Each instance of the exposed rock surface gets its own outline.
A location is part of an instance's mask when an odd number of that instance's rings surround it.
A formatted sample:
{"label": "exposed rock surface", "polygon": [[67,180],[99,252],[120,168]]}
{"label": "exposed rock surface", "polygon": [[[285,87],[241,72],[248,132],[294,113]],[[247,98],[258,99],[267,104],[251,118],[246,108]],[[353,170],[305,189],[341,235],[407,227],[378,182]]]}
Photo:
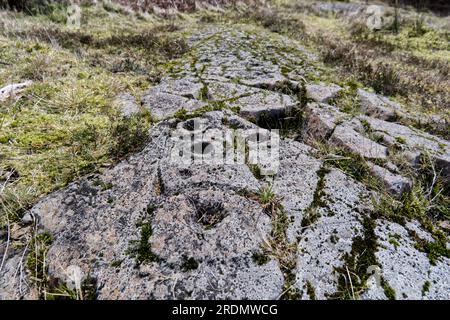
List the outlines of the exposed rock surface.
{"label": "exposed rock surface", "polygon": [[11,84],[6,86],[2,88],[0,88],[0,102],[3,102],[9,99],[16,99],[19,94],[33,83],[30,79],[26,81],[21,83]]}
{"label": "exposed rock surface", "polygon": [[[144,150],[98,175],[86,177],[44,198],[27,213],[27,224],[35,220],[38,232],[49,232],[54,239],[45,258],[49,276],[68,282],[67,271],[75,267],[95,278],[98,299],[277,299],[285,296],[286,289],[295,290],[300,298],[326,299],[342,292],[341,271],[348,267],[349,256],[366,253],[355,244],[374,232],[378,246],[373,251],[377,265],[366,266],[369,271],[378,266],[385,284],[395,291],[398,299],[449,299],[450,259],[442,256],[433,266],[426,254],[416,248],[408,230],[412,230],[422,239],[431,242],[435,239],[416,222],[409,222],[404,226],[372,216],[374,192],[342,171],[334,168],[313,148],[315,139],[365,159],[377,159],[377,164],[369,163],[375,175],[399,196],[410,188],[410,181],[400,176],[388,159],[392,148],[402,148],[416,156],[429,152],[444,173],[449,171],[450,146],[448,142],[404,125],[390,122],[392,111],[373,107],[377,102],[368,95],[365,108],[367,116],[356,116],[344,113],[334,106],[322,103],[301,104],[295,84],[296,78],[315,71],[307,62],[314,57],[300,46],[283,38],[272,40],[241,30],[215,29],[190,39],[191,51],[159,85],[147,91],[141,102],[158,121],[149,132],[150,140]],[[23,275],[25,250],[10,249],[0,271],[0,299],[37,298],[31,281]],[[255,123],[264,115],[265,119],[294,118],[295,111],[301,113],[304,120],[303,131],[299,122],[295,130],[303,138],[294,140],[258,127]],[[371,277],[358,297],[368,299],[387,299],[384,289]],[[321,88],[315,100],[330,103],[340,88],[331,85],[331,90]],[[275,252],[278,247],[295,247],[293,259],[286,264],[287,251]],[[264,146],[267,156],[251,153],[254,146]],[[279,46],[294,46],[295,53],[286,54]],[[282,73],[282,66],[287,64],[299,72]],[[268,210],[273,201],[279,201],[278,210]],[[422,294],[425,281],[431,283],[430,289]],[[392,245],[392,234],[396,234],[398,245]],[[265,199],[261,192],[272,186]],[[374,228],[366,223],[376,218]],[[2,235],[2,251],[7,237]],[[287,221],[278,219],[286,213]]]}

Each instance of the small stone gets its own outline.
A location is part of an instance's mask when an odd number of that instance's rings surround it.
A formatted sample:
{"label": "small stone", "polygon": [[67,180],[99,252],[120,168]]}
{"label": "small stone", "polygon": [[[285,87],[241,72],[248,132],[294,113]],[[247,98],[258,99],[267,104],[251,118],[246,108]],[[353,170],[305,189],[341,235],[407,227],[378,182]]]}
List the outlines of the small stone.
{"label": "small stone", "polygon": [[21,221],[23,225],[28,225],[34,222],[34,216],[29,212],[28,212],[22,217]]}
{"label": "small stone", "polygon": [[383,182],[386,187],[391,194],[397,197],[399,197],[405,192],[409,191],[412,185],[411,180],[400,175],[397,175],[382,167],[372,163],[368,162],[371,172],[373,175]]}
{"label": "small stone", "polygon": [[261,90],[261,89],[251,87],[230,82],[210,81],[207,84],[208,88],[208,92],[211,100],[215,101],[216,100],[226,100],[251,95]]}
{"label": "small stone", "polygon": [[181,96],[173,94],[161,92],[158,88],[154,88],[149,90],[145,93],[142,101],[144,106],[149,110],[151,114],[155,119],[160,120],[165,119],[174,115],[179,110],[183,109],[190,112],[203,107],[207,104],[198,100],[191,99]]}
{"label": "small stone", "polygon": [[188,78],[176,79],[175,80],[171,79],[163,80],[158,86],[158,90],[166,93],[178,95],[184,97],[191,99],[195,99],[200,100],[208,97],[202,97],[204,85],[200,82],[198,78],[186,77]]}
{"label": "small stone", "polygon": [[240,80],[242,81],[239,82],[245,85],[264,89],[273,90],[278,86],[285,83],[286,82],[286,78],[280,74],[276,73],[272,73],[274,74],[268,74],[253,78]]}
{"label": "small stone", "polygon": [[34,83],[30,80],[24,82],[15,84],[11,84],[6,86],[2,88],[0,88],[0,102],[4,102],[8,99],[14,99],[24,90],[28,87]]}
{"label": "small stone", "polygon": [[448,230],[450,230],[450,221],[448,220],[443,220],[445,221],[441,221],[437,224],[442,228]]}
{"label": "small stone", "polygon": [[358,95],[360,100],[361,110],[366,114],[383,120],[390,121],[394,121],[398,116],[401,110],[401,106],[398,104],[389,100],[388,98],[372,93],[366,91],[358,88]]}

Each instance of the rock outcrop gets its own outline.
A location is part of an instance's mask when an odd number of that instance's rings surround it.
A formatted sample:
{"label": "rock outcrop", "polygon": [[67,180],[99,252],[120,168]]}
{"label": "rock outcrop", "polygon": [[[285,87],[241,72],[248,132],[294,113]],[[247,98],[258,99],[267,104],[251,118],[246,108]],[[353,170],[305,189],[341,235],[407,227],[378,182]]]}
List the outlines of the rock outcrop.
{"label": "rock outcrop", "polygon": [[[372,270],[379,270],[360,287],[359,297],[367,299],[387,299],[394,290],[398,299],[449,299],[450,258],[441,256],[431,262],[426,253],[418,250],[413,235],[431,244],[437,240],[417,222],[411,221],[402,225],[374,215],[377,192],[328,163],[315,149],[315,141],[320,140],[328,145],[359,156],[391,193],[398,197],[412,188],[412,181],[398,173],[389,158],[393,149],[410,153],[412,162],[425,153],[431,155],[442,172],[448,174],[450,167],[450,142],[393,121],[397,107],[383,99],[361,92],[365,115],[350,115],[330,104],[341,88],[334,84],[330,89],[311,84],[307,86],[308,97],[316,102],[303,103],[301,86],[295,74],[282,72],[282,65],[294,65],[305,73],[315,72],[314,68],[299,60],[300,55],[306,62],[312,55],[286,39],[270,40],[242,30],[216,29],[191,38],[191,51],[158,86],[148,89],[141,102],[158,122],[149,131],[149,142],[144,150],[100,174],[86,177],[44,198],[28,212],[29,222],[34,221],[37,234],[45,232],[53,236],[46,257],[47,277],[68,282],[67,270],[78,268],[83,276],[96,279],[97,299],[272,299],[287,298],[322,299],[345,296],[342,278],[349,276],[349,261],[370,255],[372,264],[356,269],[368,276]],[[23,276],[25,250],[9,249],[0,273],[0,298],[37,298],[32,281]],[[282,135],[270,129],[287,129],[279,126],[280,120],[294,119],[296,135]],[[293,57],[278,49],[282,45],[292,46],[297,54]],[[422,290],[426,282],[430,290]]]}

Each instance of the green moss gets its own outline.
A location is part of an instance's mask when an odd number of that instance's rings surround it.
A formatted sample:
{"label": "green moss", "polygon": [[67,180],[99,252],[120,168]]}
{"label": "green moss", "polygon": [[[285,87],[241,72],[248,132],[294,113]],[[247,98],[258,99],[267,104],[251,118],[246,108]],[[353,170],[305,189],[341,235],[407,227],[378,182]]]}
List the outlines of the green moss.
{"label": "green moss", "polygon": [[256,264],[261,265],[267,263],[270,257],[276,259],[279,263],[282,272],[284,276],[283,294],[282,298],[287,300],[300,298],[299,290],[294,286],[296,279],[295,272],[297,247],[296,243],[290,243],[287,239],[286,232],[291,222],[280,203],[278,198],[275,196],[270,187],[261,189],[259,194],[253,194],[244,190],[239,193],[243,196],[260,202],[267,213],[271,215],[272,219],[272,231],[271,229],[269,244],[263,248],[262,253],[257,252],[252,255],[252,259]]}
{"label": "green moss", "polygon": [[153,233],[152,229],[151,222],[148,222],[140,224],[140,240],[137,241],[135,240],[130,241],[130,246],[127,251],[129,255],[135,258],[137,265],[140,265],[144,263],[148,263],[153,262],[158,260],[158,257],[152,252],[151,248],[150,239]]}
{"label": "green moss", "polygon": [[336,244],[339,240],[339,237],[337,235],[333,234],[330,236],[330,241],[332,244]]}
{"label": "green moss", "polygon": [[107,183],[98,178],[94,180],[93,183],[94,186],[100,186],[103,192],[104,191],[111,189],[113,186],[114,185],[110,182],[107,182]]}
{"label": "green moss", "polygon": [[425,281],[422,288],[422,296],[424,296],[429,292],[431,285],[432,284],[428,281]]}
{"label": "green moss", "polygon": [[450,193],[444,178],[440,173],[435,171],[436,164],[429,159],[421,159],[419,168],[411,169],[409,166],[399,165],[404,172],[410,172],[414,185],[410,191],[403,194],[400,199],[394,199],[387,195],[383,195],[380,201],[375,202],[376,213],[379,217],[383,217],[403,225],[407,220],[414,219],[418,220],[424,228],[433,233],[435,228],[432,227],[436,220],[447,219],[450,215],[449,204],[450,206]]}
{"label": "green moss", "polygon": [[186,109],[182,108],[175,112],[173,116],[173,117],[181,121],[185,121],[189,119],[188,117],[188,113]]}
{"label": "green moss", "polygon": [[328,163],[332,165],[341,170],[356,180],[362,182],[368,181],[371,176],[369,167],[367,163],[364,158],[358,155],[347,152],[339,149],[335,151],[336,158],[329,159]]}
{"label": "green moss", "polygon": [[308,296],[309,296],[310,300],[316,300],[316,297],[315,290],[311,283],[309,282],[311,281],[307,281],[306,283],[307,289],[306,288],[307,292]]}
{"label": "green moss", "polygon": [[124,260],[113,260],[115,261],[111,262],[111,267],[115,268],[119,268],[121,265],[123,261]]}
{"label": "green moss", "polygon": [[344,254],[344,260],[345,262],[343,267],[335,268],[335,271],[339,274],[338,283],[338,290],[330,297],[337,299],[351,299],[356,298],[366,289],[366,285],[369,275],[367,271],[370,266],[375,266],[379,265],[376,258],[375,254],[378,248],[377,239],[375,232],[376,222],[369,216],[364,216],[362,221],[363,229],[363,236],[356,236],[353,240],[351,252]]}
{"label": "green moss", "polygon": [[395,138],[396,142],[402,145],[406,144],[406,139],[403,137],[399,136]]}
{"label": "green moss", "polygon": [[146,112],[143,113],[124,118],[115,123],[112,130],[111,135],[114,141],[109,151],[109,155],[114,159],[121,159],[132,153],[140,152],[145,146],[148,141],[148,130],[152,121],[150,114]]}
{"label": "green moss", "polygon": [[382,278],[381,284],[384,291],[384,293],[389,300],[396,300],[396,293],[394,289],[388,285],[388,283],[383,279]]}
{"label": "green moss", "polygon": [[48,267],[45,263],[46,255],[53,241],[51,234],[47,232],[43,232],[35,235],[32,239],[29,245],[30,248],[26,264],[28,269],[30,273],[30,278],[38,289],[40,293],[48,284],[47,273]]}
{"label": "green moss", "polygon": [[184,260],[181,267],[184,272],[195,270],[198,268],[199,264],[193,257],[187,258],[187,256],[184,256],[183,258]]}
{"label": "green moss", "polygon": [[320,213],[318,211],[319,208],[327,208],[328,206],[324,198],[325,178],[326,174],[330,171],[324,164],[317,172],[318,178],[318,182],[313,196],[313,200],[310,206],[305,210],[301,225],[302,227],[306,227],[311,225],[315,223],[320,217]]}
{"label": "green moss", "polygon": [[261,266],[269,262],[270,260],[270,259],[267,254],[262,253],[258,252],[255,252],[252,256],[252,258],[253,262],[260,266]]}
{"label": "green moss", "polygon": [[263,179],[264,176],[261,174],[261,170],[259,166],[254,164],[249,164],[248,166],[250,170],[256,179],[260,180]]}
{"label": "green moss", "polygon": [[157,208],[157,206],[155,204],[151,203],[149,204],[148,204],[145,210],[148,216],[151,217],[152,217],[154,213]]}
{"label": "green moss", "polygon": [[325,180],[325,176],[331,171],[324,164],[317,172],[318,180],[319,178],[316,188],[314,192],[312,205],[315,207],[322,207],[326,206],[326,204],[323,198],[325,194],[324,191],[326,181]]}
{"label": "green moss", "polygon": [[[356,80],[350,80],[341,84],[345,87],[338,94],[336,98],[332,99],[329,103],[338,107],[342,111],[351,114],[356,115],[361,113],[360,107],[360,103],[359,98],[357,94],[357,89],[361,86]],[[363,119],[361,122],[366,132],[370,132],[370,126],[367,121]]]}
{"label": "green moss", "polygon": [[236,114],[240,114],[240,109],[242,109],[238,106],[233,106],[235,107],[230,107],[230,110],[234,112]]}
{"label": "green moss", "polygon": [[206,83],[204,83],[203,86],[200,91],[199,98],[199,99],[203,101],[207,101],[208,99],[208,87]]}
{"label": "green moss", "polygon": [[401,245],[394,239],[389,239],[389,243],[391,244],[396,248],[397,248]]}
{"label": "green moss", "polygon": [[436,264],[440,259],[442,257],[450,258],[450,251],[447,247],[447,241],[444,236],[438,237],[435,236],[434,242],[421,241],[416,244],[416,248],[417,248],[426,253],[432,265],[436,265]]}
{"label": "green moss", "polygon": [[321,216],[319,212],[318,213],[318,208],[312,207],[310,207],[305,210],[303,220],[302,218],[301,226],[304,227],[310,226],[314,224],[320,217]]}

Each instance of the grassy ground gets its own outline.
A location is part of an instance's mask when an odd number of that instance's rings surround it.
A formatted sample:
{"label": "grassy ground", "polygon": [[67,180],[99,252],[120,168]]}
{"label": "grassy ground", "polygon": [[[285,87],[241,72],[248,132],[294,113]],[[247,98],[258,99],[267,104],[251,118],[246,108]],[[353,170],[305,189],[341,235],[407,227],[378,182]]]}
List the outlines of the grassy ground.
{"label": "grassy ground", "polygon": [[18,101],[9,101],[0,104],[0,179],[2,187],[0,214],[0,226],[19,219],[22,212],[32,204],[42,195],[64,186],[81,175],[96,171],[139,149],[145,139],[145,132],[151,122],[149,114],[144,111],[130,119],[123,119],[117,109],[116,96],[123,92],[128,92],[138,98],[144,90],[158,81],[165,63],[183,53],[187,46],[184,40],[183,22],[135,14],[116,6],[82,6],[82,27],[76,30],[67,27],[62,11],[54,10],[49,14],[32,16],[9,11],[0,11],[0,87],[29,79],[34,82]]}

